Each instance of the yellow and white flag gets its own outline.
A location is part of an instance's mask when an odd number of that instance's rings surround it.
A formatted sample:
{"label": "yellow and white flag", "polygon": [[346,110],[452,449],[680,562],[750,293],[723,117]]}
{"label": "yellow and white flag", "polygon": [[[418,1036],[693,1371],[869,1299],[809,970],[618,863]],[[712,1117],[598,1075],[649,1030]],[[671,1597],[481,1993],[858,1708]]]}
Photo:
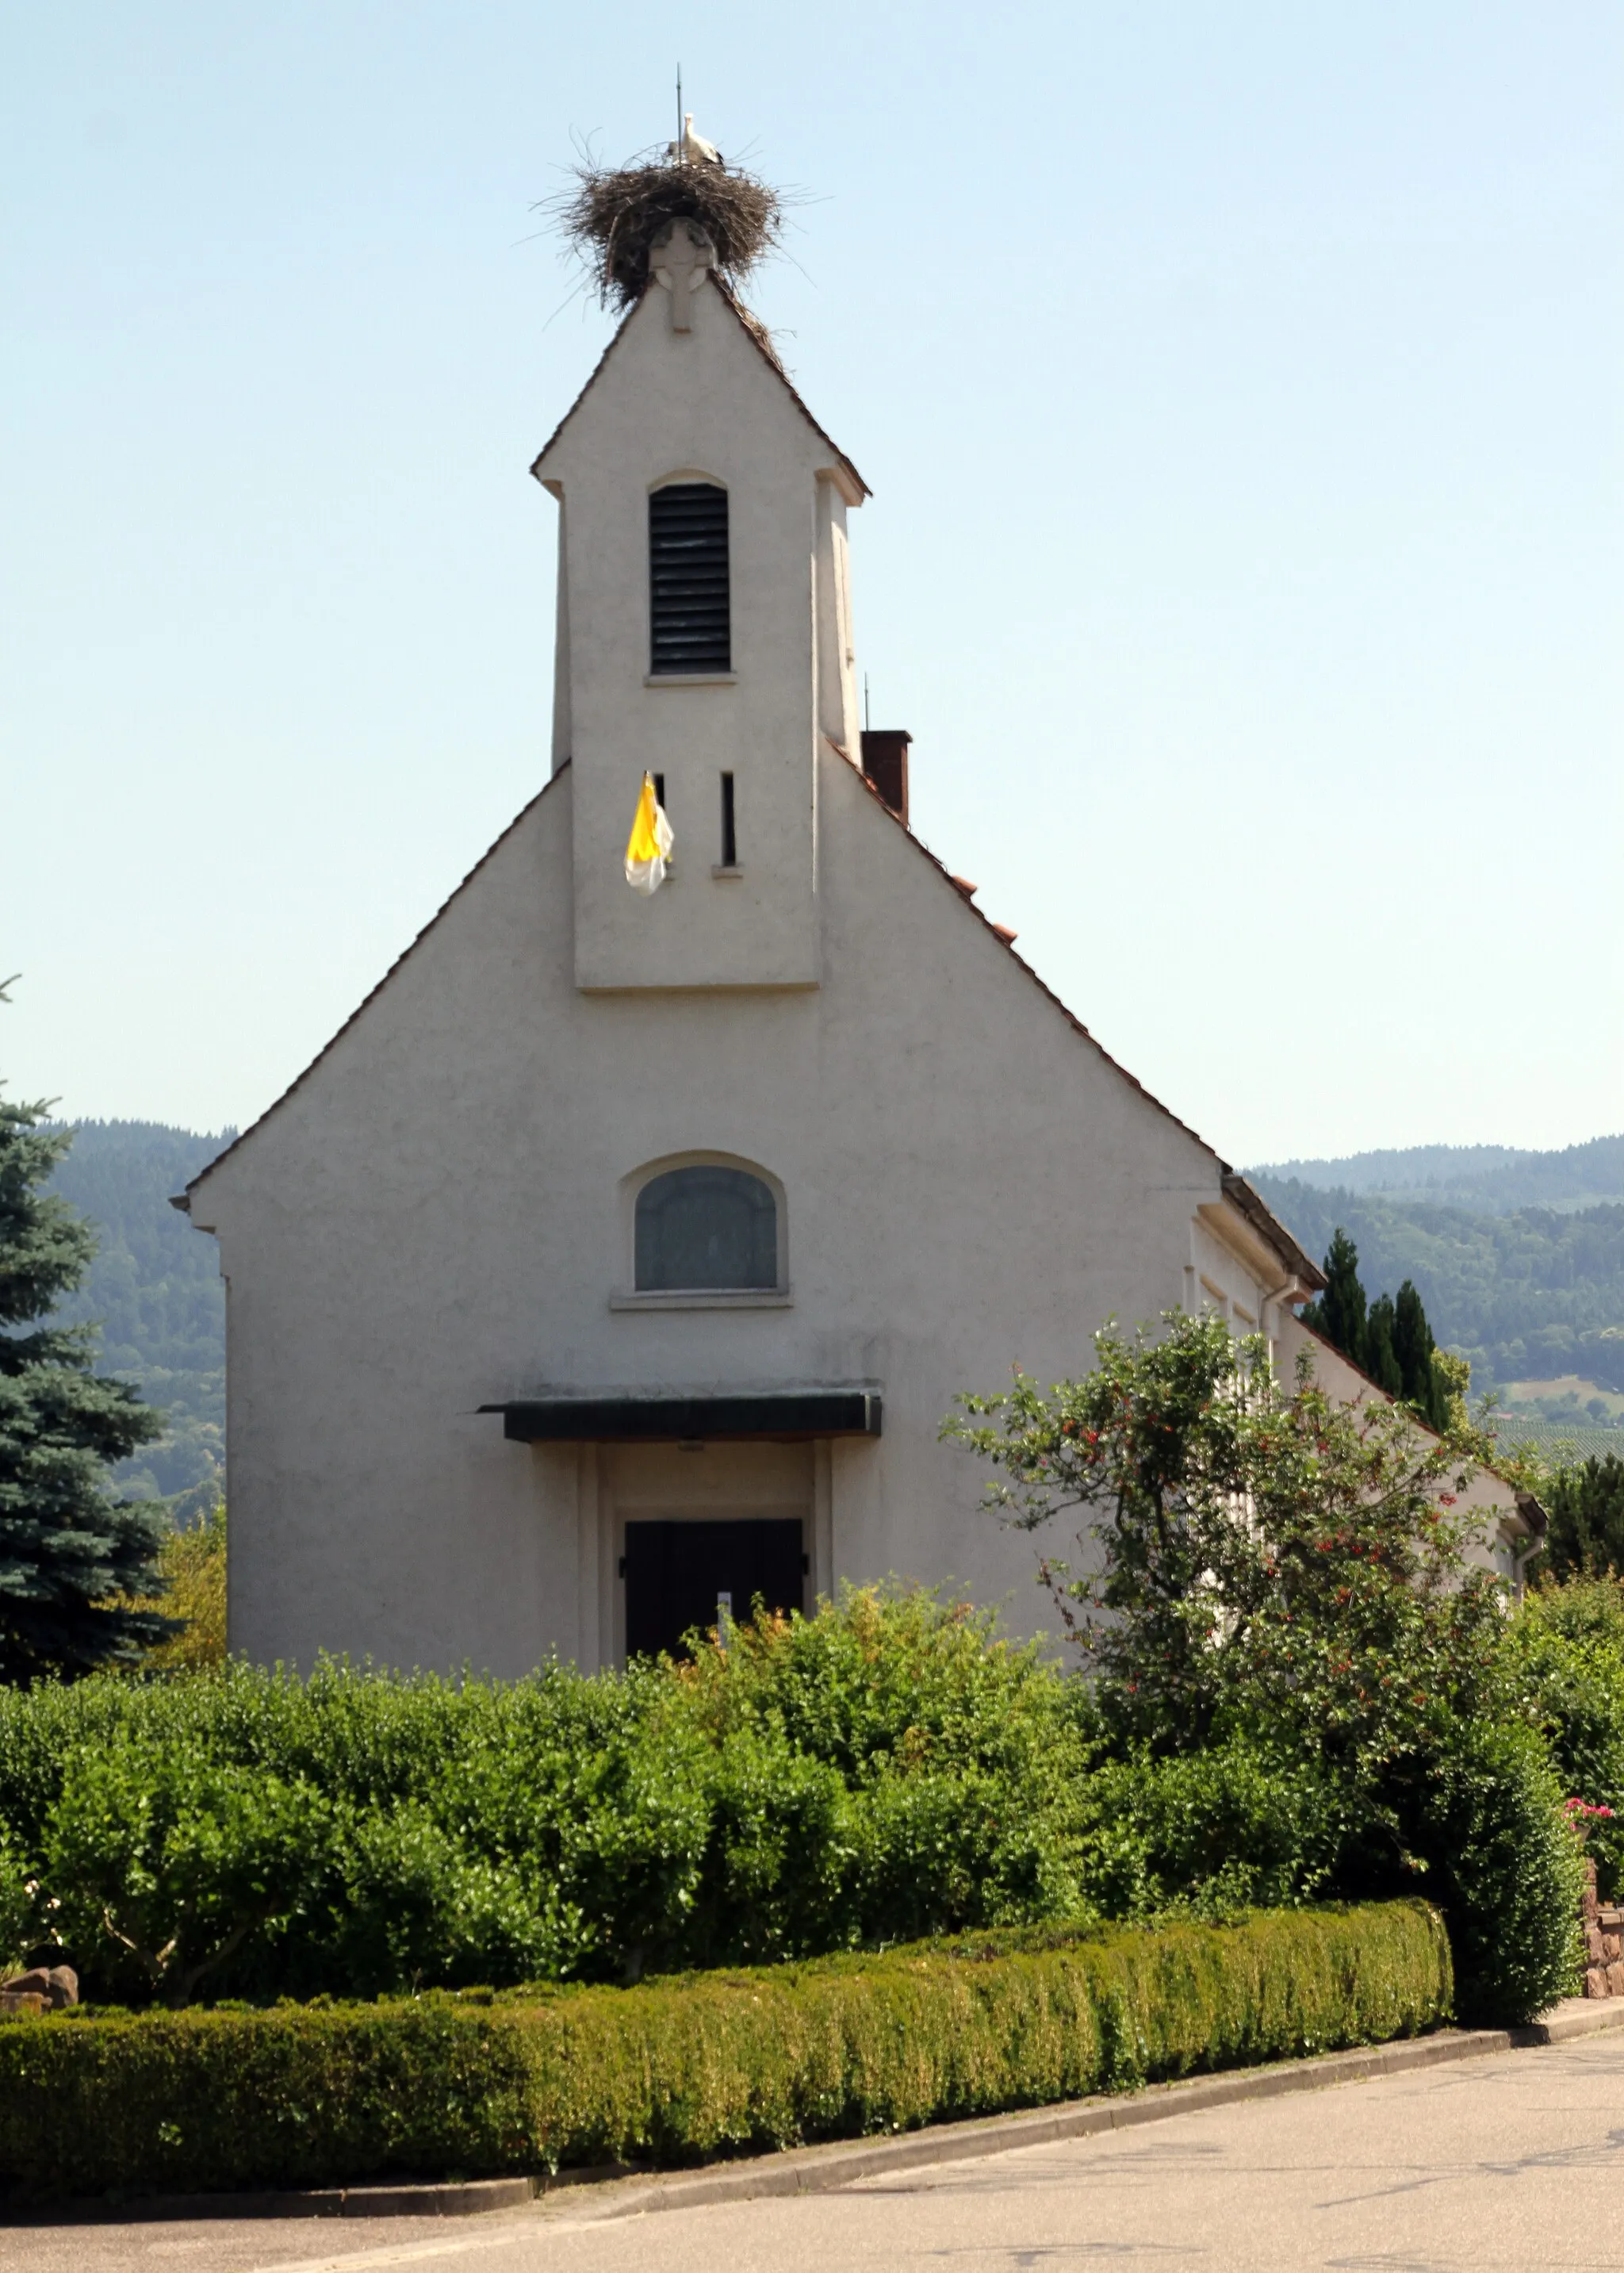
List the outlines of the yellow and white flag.
{"label": "yellow and white flag", "polygon": [[625,859],[625,873],[627,882],[635,889],[647,896],[655,893],[664,880],[673,844],[673,834],[662,807],[656,801],[653,776],[646,771]]}

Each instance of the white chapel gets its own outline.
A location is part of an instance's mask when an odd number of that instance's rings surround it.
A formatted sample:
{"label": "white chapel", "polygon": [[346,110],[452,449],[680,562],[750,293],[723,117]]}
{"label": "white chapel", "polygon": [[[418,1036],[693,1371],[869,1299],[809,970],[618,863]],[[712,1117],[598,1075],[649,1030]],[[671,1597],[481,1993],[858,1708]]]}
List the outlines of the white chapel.
{"label": "white chapel", "polygon": [[[982,1512],[983,1472],[938,1432],[959,1391],[998,1389],[1016,1362],[1047,1383],[1086,1368],[1096,1326],[1209,1302],[1292,1359],[1319,1272],[1239,1175],[1101,1049],[909,828],[908,736],[859,728],[847,524],[870,494],[714,266],[702,230],[677,221],[644,291],[532,469],[558,511],[558,571],[551,776],[311,1065],[177,1202],[217,1241],[227,1285],[230,1647],[306,1666],[324,1649],[396,1666],[523,1673],[550,1654],[606,1667],[752,1604],[807,1609],[843,1579],[947,1582],[1029,1632],[1043,1620],[1031,1542]],[[647,775],[675,836],[669,873],[652,893],[627,886],[626,837]],[[1509,1568],[1527,1524],[1490,1479],[1486,1551]]]}

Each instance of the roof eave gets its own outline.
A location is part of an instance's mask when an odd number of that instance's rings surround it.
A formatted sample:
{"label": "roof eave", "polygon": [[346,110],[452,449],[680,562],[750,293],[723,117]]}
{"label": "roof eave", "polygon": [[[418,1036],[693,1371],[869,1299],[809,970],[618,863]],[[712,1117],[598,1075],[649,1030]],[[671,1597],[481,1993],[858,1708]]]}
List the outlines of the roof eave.
{"label": "roof eave", "polygon": [[1252,1227],[1310,1293],[1322,1290],[1327,1283],[1323,1273],[1243,1175],[1221,1164],[1223,1196],[1243,1215]]}

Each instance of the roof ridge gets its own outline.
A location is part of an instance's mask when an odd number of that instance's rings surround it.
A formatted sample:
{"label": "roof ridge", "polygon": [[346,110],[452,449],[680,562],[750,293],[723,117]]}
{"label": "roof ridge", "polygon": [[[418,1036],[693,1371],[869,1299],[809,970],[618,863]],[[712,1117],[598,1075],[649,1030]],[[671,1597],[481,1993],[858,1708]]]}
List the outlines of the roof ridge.
{"label": "roof ridge", "polygon": [[[769,331],[714,269],[703,272],[739,323],[740,328],[771,370],[808,424],[828,446],[864,498],[873,493],[852,461],[818,420],[790,378],[771,341]],[[660,289],[651,281],[621,320],[581,388],[528,468],[533,476],[541,480],[541,466],[602,372],[617,343],[651,291]]]}

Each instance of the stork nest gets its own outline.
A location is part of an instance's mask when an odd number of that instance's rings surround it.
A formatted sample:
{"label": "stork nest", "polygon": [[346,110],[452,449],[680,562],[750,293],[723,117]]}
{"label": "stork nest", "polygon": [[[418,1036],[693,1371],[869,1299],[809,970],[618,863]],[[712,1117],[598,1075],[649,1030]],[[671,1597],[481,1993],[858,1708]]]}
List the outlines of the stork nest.
{"label": "stork nest", "polygon": [[726,283],[734,289],[782,243],[783,207],[779,192],[750,174],[707,163],[654,162],[608,169],[584,163],[576,169],[574,188],[555,201],[553,210],[563,233],[587,269],[602,305],[623,311],[639,301],[649,282],[651,245],[668,223],[681,217],[701,224],[715,248],[715,267]]}

